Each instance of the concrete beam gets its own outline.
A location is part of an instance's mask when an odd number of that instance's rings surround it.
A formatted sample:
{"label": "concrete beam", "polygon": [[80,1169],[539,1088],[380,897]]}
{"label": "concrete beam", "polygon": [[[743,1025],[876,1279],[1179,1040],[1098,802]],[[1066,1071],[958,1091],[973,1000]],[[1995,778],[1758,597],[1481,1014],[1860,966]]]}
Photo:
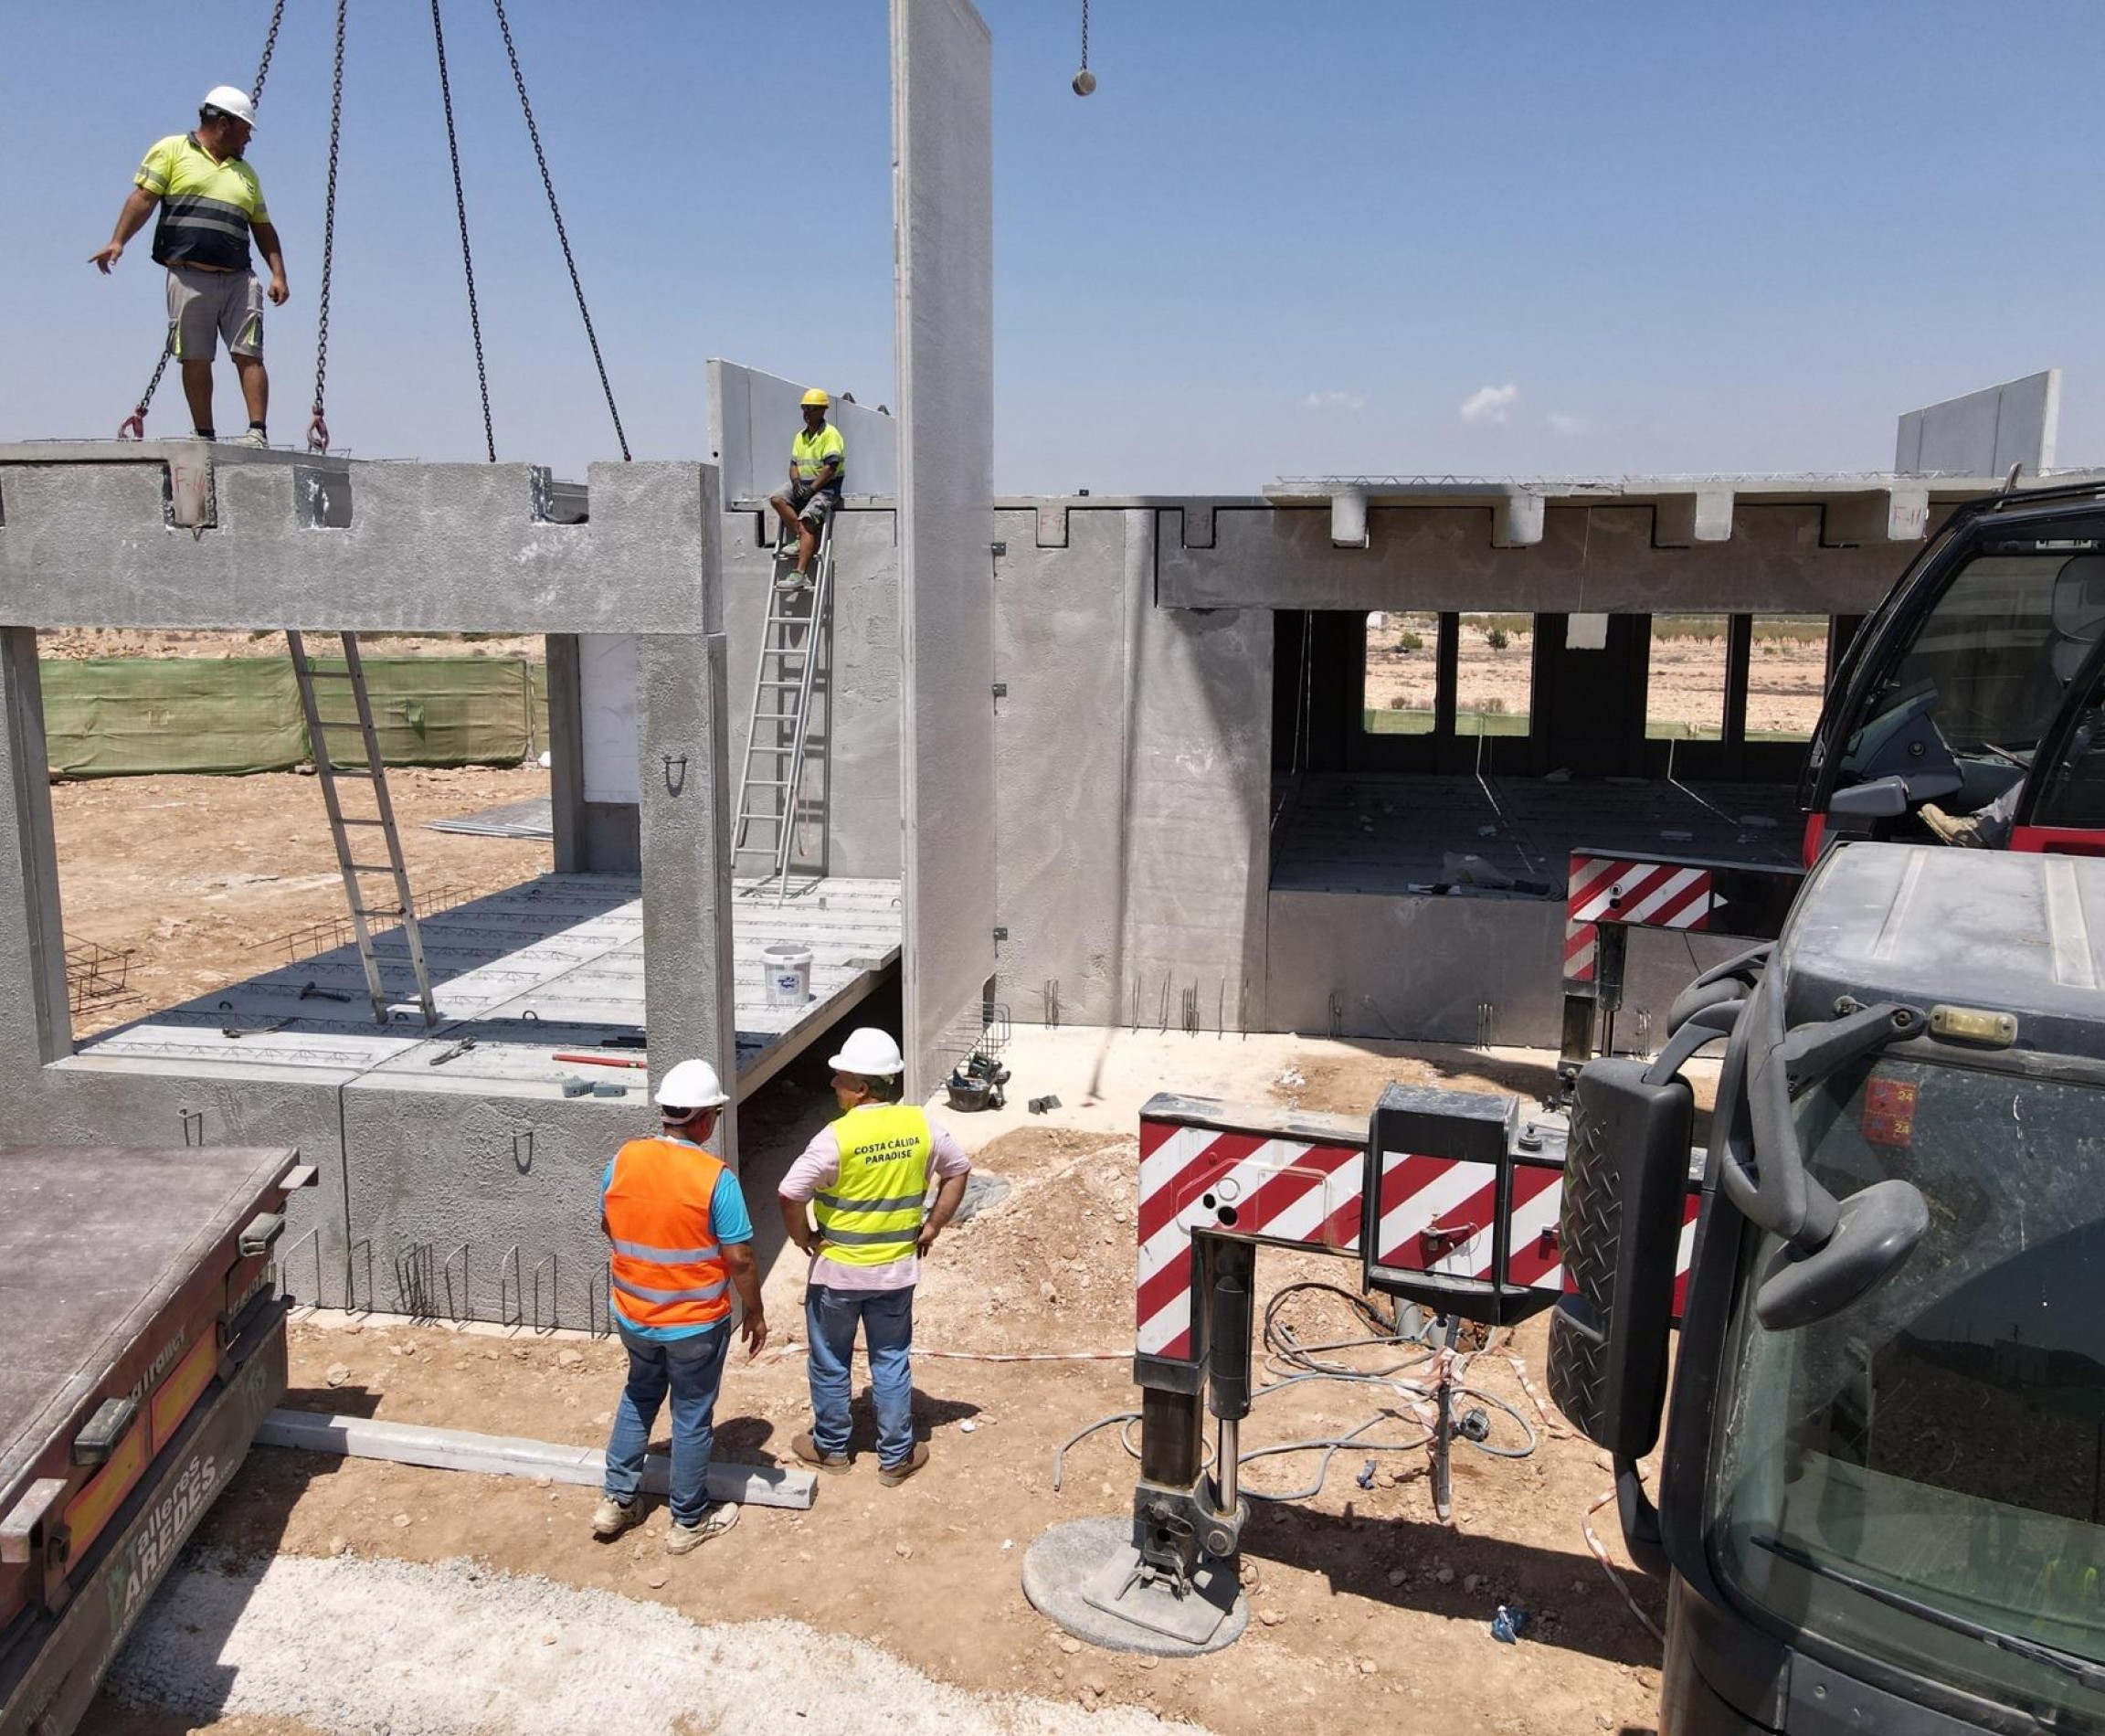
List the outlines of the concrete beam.
{"label": "concrete beam", "polygon": [[1729,541],[1732,534],[1735,494],[1730,488],[1712,488],[1678,494],[1663,494],[1656,499],[1654,513],[1654,547],[1666,548]]}
{"label": "concrete beam", "polygon": [[330,487],[303,486],[301,463],[231,462],[213,449],[210,527],[177,525],[170,504],[171,466],[113,444],[54,463],[38,449],[0,448],[0,587],[9,624],[38,627],[122,626],[238,630],[289,627],[369,631],[713,632],[721,630],[718,599],[704,579],[716,531],[714,470],[692,463],[593,464],[587,523],[559,523],[545,472],[531,466],[333,461]]}
{"label": "concrete beam", "polygon": [[1833,495],[1825,500],[1823,546],[1846,546],[1922,541],[1927,535],[1930,509],[1928,487],[1900,483],[1888,489]]}

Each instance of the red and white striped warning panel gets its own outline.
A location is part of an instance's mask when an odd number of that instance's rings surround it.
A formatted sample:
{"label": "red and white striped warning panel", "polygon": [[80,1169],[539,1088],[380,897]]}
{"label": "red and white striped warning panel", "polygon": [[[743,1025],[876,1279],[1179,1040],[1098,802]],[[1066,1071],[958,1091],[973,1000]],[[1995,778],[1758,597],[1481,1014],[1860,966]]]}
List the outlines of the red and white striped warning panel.
{"label": "red and white striped warning panel", "polygon": [[1713,903],[1713,872],[1702,867],[1576,853],[1569,858],[1566,934],[1563,975],[1567,981],[1588,982],[1594,980],[1597,954],[1597,925],[1604,920],[1633,926],[1700,930],[1708,927]]}
{"label": "red and white striped warning panel", "polygon": [[1493,1271],[1498,1170],[1497,1164],[1384,1150],[1379,1185],[1380,1223],[1376,1241],[1376,1264],[1388,1268],[1463,1279],[1489,1279]]}
{"label": "red and white striped warning panel", "polygon": [[1224,1231],[1357,1254],[1359,1239],[1365,1149],[1359,1145],[1307,1141],[1143,1118],[1141,1125],[1137,1265],[1137,1349],[1141,1356],[1188,1360],[1192,1357],[1194,1261],[1190,1241],[1195,1230]]}

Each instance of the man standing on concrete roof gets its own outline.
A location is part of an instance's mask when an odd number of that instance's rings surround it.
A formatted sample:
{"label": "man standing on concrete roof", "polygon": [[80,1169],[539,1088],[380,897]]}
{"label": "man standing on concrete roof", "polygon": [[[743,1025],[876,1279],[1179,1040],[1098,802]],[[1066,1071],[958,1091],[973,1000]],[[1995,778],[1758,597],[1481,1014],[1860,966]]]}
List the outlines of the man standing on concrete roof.
{"label": "man standing on concrete roof", "polygon": [[[851,1361],[859,1324],[865,1335],[876,1416],[880,1484],[896,1487],[928,1463],[929,1448],[914,1438],[911,1413],[912,1304],[920,1265],[962,1201],[971,1161],[949,1133],[935,1126],[922,1108],[900,1103],[904,1063],[897,1043],[883,1030],[857,1028],[832,1061],[834,1092],[843,1115],[816,1136],[779,1184],[779,1202],[788,1238],[811,1259],[805,1303],[814,1426],[790,1444],[799,1459],[828,1474],[849,1470]],[[926,1204],[931,1172],[940,1182],[932,1211]]]}
{"label": "man standing on concrete roof", "polygon": [[782,581],[783,588],[792,590],[809,587],[811,564],[821,531],[841,502],[846,450],[841,431],[826,420],[831,399],[824,390],[812,387],[801,399],[804,427],[793,439],[788,488],[769,500],[786,529],[799,538],[795,571]]}
{"label": "man standing on concrete roof", "polygon": [[168,351],[178,362],[196,438],[214,439],[212,366],[217,339],[224,338],[237,372],[248,413],[248,430],[235,444],[266,446],[269,386],[262,357],[262,295],[251,268],[250,234],[271,271],[267,293],[273,305],[282,305],[290,296],[279,238],[267,211],[258,178],[242,156],[256,125],[251,98],[235,87],[220,86],[206,93],[195,132],[167,136],[150,148],[121,211],[111,240],[90,259],[106,276],[157,206],[160,210],[151,257],[167,269]]}
{"label": "man standing on concrete roof", "polygon": [[637,1521],[645,1451],[660,1406],[670,1391],[673,1423],[668,1552],[681,1555],[732,1529],[739,1514],[735,1504],[706,1501],[705,1480],[713,1445],[713,1413],[727,1354],[732,1286],[744,1307],[740,1333],[750,1357],[758,1355],[768,1335],[752,1249],[752,1227],[736,1177],[703,1146],[728,1098],[710,1064],[697,1059],[681,1062],[667,1074],[656,1095],[663,1127],[660,1136],[625,1142],[604,1173],[602,1226],[611,1242],[610,1301],[613,1322],[629,1354],[629,1371],[607,1450],[603,1494],[593,1517],[594,1535],[610,1541]]}

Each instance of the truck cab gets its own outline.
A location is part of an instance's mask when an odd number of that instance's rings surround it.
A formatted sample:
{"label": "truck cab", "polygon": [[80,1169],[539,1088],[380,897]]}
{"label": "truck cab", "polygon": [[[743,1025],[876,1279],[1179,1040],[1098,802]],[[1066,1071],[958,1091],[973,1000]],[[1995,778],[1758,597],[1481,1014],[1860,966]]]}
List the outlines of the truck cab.
{"label": "truck cab", "polygon": [[2105,741],[2095,725],[2105,684],[2105,488],[2094,483],[2004,493],[1963,505],[1952,515],[1860,630],[1837,670],[1810,748],[1801,789],[1808,866],[1829,836],[1920,837],[1924,804],[1958,816],[1988,816],[1983,842],[2016,849],[2105,854]]}
{"label": "truck cab", "polygon": [[[1868,1730],[1938,1732],[2105,1729],[2105,1314],[2097,1298],[2105,1237],[2105,863],[2026,850],[1994,853],[1866,842],[1830,849],[1813,870],[1775,947],[1742,999],[1698,1010],[1656,1062],[1594,1062],[1579,1076],[1561,1227],[1568,1283],[1551,1326],[1550,1391],[1577,1425],[1614,1456],[1631,1551],[1671,1586],[1660,1726],[1666,1736]],[[1681,1218],[1667,1207],[1690,1158],[1687,1056],[1710,1040],[1725,1043],[1685,1317],[1670,1358],[1667,1302]],[[1977,723],[1948,741],[1962,776],[1985,777]],[[1638,1469],[1665,1420],[1655,1494]],[[2071,789],[2089,787],[2089,749],[2064,758]],[[2057,723],[2048,715],[2026,745],[2052,751]],[[1984,698],[1952,709],[1984,719]]]}

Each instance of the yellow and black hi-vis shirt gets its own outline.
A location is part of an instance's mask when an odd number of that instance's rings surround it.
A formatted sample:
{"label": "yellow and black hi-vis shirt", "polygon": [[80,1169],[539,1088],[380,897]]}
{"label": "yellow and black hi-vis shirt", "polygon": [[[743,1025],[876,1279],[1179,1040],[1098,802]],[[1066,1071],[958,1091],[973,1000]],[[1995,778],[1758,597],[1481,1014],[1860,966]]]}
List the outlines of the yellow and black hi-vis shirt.
{"label": "yellow and black hi-vis shirt", "polygon": [[249,236],[252,226],[270,222],[257,175],[243,159],[216,160],[191,134],[177,134],[159,141],[149,150],[135,178],[135,185],[162,201],[151,257],[164,266],[191,264],[243,271],[250,267]]}
{"label": "yellow and black hi-vis shirt", "polygon": [[816,434],[800,428],[793,439],[792,460],[799,480],[808,484],[814,483],[822,469],[830,463],[838,467],[836,474],[827,487],[830,492],[843,491],[845,471],[845,444],[840,430],[830,422],[822,425]]}

